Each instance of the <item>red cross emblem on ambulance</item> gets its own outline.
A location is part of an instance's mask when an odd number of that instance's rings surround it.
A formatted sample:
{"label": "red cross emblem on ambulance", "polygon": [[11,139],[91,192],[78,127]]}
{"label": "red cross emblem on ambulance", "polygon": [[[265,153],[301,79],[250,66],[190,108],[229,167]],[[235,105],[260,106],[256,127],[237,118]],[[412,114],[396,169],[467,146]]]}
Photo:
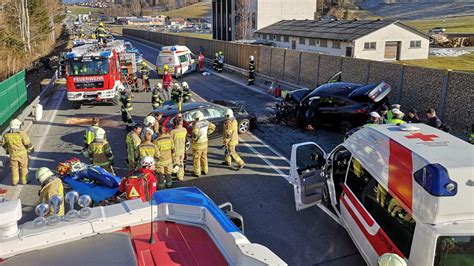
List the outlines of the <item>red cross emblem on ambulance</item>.
{"label": "red cross emblem on ambulance", "polygon": [[426,134],[426,135],[422,133],[413,133],[410,135],[405,136],[406,138],[411,139],[419,139],[423,141],[432,141],[436,138],[440,138],[436,135],[432,134]]}

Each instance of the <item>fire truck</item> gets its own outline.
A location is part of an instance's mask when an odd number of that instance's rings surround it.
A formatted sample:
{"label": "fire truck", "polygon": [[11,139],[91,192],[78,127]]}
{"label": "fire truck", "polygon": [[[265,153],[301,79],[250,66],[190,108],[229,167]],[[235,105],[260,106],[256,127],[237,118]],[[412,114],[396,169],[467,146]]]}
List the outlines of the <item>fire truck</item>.
{"label": "fire truck", "polygon": [[124,42],[120,40],[109,42],[106,46],[101,47],[96,44],[87,44],[71,49],[73,50],[65,55],[66,79],[67,97],[73,108],[79,109],[83,103],[90,102],[110,102],[115,105],[119,104],[119,91],[123,89],[120,70],[119,54],[125,52]]}

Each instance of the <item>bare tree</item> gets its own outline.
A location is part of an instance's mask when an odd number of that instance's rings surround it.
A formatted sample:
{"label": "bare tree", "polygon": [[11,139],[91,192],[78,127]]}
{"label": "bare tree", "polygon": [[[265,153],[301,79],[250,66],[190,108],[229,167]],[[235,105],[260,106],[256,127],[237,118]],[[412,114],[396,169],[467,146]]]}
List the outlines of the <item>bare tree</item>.
{"label": "bare tree", "polygon": [[253,21],[252,20],[252,11],[251,0],[237,0],[236,7],[236,38],[239,39],[249,39],[253,36],[252,25]]}

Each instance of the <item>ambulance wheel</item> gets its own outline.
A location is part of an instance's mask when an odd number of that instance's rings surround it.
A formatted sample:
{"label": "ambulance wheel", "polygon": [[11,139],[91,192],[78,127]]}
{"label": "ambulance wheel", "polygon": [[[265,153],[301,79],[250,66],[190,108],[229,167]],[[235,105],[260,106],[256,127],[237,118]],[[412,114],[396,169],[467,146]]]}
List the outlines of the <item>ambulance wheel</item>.
{"label": "ambulance wheel", "polygon": [[327,207],[331,207],[331,203],[330,199],[329,190],[327,182],[326,182],[322,190],[322,201],[323,205]]}
{"label": "ambulance wheel", "polygon": [[346,133],[353,128],[353,124],[350,121],[344,120],[342,121],[338,124],[338,127],[341,133],[345,134]]}
{"label": "ambulance wheel", "polygon": [[238,133],[241,134],[248,133],[250,129],[250,120],[246,119],[242,119],[238,124]]}
{"label": "ambulance wheel", "polygon": [[71,103],[71,107],[74,109],[80,109],[82,104],[80,103],[82,102],[74,101],[69,102]]}

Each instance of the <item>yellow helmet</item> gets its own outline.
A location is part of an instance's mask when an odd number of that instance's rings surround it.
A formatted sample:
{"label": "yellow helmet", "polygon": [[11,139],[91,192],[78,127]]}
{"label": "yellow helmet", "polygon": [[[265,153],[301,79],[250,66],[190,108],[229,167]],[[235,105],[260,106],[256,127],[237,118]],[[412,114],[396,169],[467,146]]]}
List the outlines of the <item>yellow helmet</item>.
{"label": "yellow helmet", "polygon": [[103,22],[99,22],[99,26],[102,27],[104,27],[104,23]]}
{"label": "yellow helmet", "polygon": [[168,65],[164,65],[163,70],[168,70],[169,68],[169,66]]}

